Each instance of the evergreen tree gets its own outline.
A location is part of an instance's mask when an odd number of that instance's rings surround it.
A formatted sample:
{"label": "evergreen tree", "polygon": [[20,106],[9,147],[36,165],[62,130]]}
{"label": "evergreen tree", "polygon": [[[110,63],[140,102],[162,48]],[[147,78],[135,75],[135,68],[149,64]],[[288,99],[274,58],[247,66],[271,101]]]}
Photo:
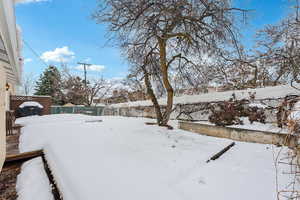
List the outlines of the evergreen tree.
{"label": "evergreen tree", "polygon": [[52,100],[54,104],[62,104],[63,102],[62,103],[61,80],[61,76],[59,70],[54,66],[49,66],[43,73],[40,77],[36,84],[35,91],[36,89],[35,95],[47,95],[52,97]]}

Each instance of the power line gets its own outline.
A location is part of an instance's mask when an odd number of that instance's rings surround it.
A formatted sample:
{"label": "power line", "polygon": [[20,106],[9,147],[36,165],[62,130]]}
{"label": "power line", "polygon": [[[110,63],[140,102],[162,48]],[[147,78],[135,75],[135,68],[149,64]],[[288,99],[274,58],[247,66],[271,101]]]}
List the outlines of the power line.
{"label": "power line", "polygon": [[24,44],[30,49],[28,50],[31,50],[34,55],[47,67],[48,67],[48,65],[44,60],[40,58],[39,54],[28,44],[30,43],[28,43],[23,39]]}

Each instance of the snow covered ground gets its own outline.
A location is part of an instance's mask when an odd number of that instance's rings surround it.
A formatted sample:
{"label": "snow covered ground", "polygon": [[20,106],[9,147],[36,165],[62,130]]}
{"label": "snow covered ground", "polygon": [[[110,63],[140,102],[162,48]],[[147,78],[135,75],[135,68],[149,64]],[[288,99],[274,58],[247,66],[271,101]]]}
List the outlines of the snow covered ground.
{"label": "snow covered ground", "polygon": [[[217,160],[205,163],[210,157],[232,142],[231,140],[198,135],[177,129],[171,130],[161,127],[145,125],[151,119],[114,117],[95,117],[80,115],[65,114],[61,115],[36,116],[17,119],[17,123],[24,125],[20,139],[20,151],[29,151],[43,148],[51,169],[65,200],[93,200],[97,199],[114,200],[124,199],[139,200],[195,200],[203,199],[216,200],[231,200],[276,199],[276,177],[273,156],[280,149],[270,145],[236,142],[235,146]],[[282,175],[280,167],[279,176],[279,187],[281,188],[288,182],[288,177]],[[32,186],[24,184],[20,181],[19,188],[23,190],[33,190]],[[86,122],[102,118],[103,122]],[[175,127],[177,122],[172,122]],[[32,171],[32,176],[36,175]]]}
{"label": "snow covered ground", "polygon": [[[194,95],[186,95],[178,97],[174,97],[174,104],[188,104],[205,102],[218,101],[222,101],[229,100],[232,96],[233,92],[235,94],[237,99],[241,99],[245,98],[249,99],[249,93],[256,93],[255,97],[256,99],[277,98],[282,98],[288,95],[299,95],[299,91],[289,85],[281,85],[277,86],[260,88],[241,90],[236,90],[220,92],[213,92],[204,94]],[[119,108],[122,107],[132,107],[145,106],[149,106],[153,105],[150,100],[145,101],[139,101],[124,103],[112,104],[111,107]],[[158,100],[160,105],[166,105],[166,98],[162,98]],[[300,87],[300,84],[295,84],[296,87]]]}
{"label": "snow covered ground", "polygon": [[28,161],[22,165],[21,173],[18,175],[16,188],[18,192],[18,199],[21,200],[31,200],[35,199],[42,200],[53,200],[53,198],[51,190],[50,183],[45,172],[43,163],[41,158],[35,158],[35,159]]}

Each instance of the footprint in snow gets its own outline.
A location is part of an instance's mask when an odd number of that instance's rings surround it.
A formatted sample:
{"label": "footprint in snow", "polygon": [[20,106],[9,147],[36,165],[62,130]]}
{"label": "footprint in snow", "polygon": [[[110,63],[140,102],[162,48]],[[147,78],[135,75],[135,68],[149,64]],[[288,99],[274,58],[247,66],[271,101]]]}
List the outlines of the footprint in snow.
{"label": "footprint in snow", "polygon": [[198,183],[201,184],[205,185],[206,183],[205,178],[203,177],[199,177],[198,179]]}

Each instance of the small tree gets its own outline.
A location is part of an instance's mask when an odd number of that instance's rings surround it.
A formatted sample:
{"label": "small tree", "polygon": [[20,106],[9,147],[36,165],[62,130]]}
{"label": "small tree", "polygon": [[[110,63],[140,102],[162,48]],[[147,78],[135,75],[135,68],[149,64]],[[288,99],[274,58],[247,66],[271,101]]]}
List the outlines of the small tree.
{"label": "small tree", "polygon": [[43,73],[40,77],[36,84],[35,90],[36,90],[34,94],[37,95],[47,95],[51,96],[54,104],[63,104],[62,100],[61,85],[62,87],[61,76],[59,70],[54,66],[49,66]]}
{"label": "small tree", "polygon": [[85,84],[84,80],[77,76],[68,75],[68,76],[63,82],[63,99],[65,103],[72,103],[76,105],[84,105],[86,102],[86,91]]}
{"label": "small tree", "polygon": [[[174,90],[169,78],[171,71],[183,71],[184,68],[195,69],[199,72],[201,68],[196,61],[204,54],[209,54],[217,50],[220,45],[235,43],[235,36],[233,27],[234,11],[244,11],[236,8],[232,8],[229,0],[220,1],[218,0],[174,0],[170,1],[160,0],[153,1],[145,0],[135,1],[137,0],[99,0],[98,8],[94,15],[94,19],[100,23],[109,23],[109,30],[112,34],[112,39],[116,39],[118,45],[124,50],[125,54],[131,61],[134,60],[134,67],[139,68],[138,71],[143,73],[149,96],[150,96],[156,110],[158,125],[167,125],[173,108],[173,102]],[[150,82],[155,77],[161,79],[167,95],[167,104],[163,113],[160,108]],[[141,58],[133,59],[134,55],[139,55]]]}
{"label": "small tree", "polygon": [[111,85],[104,79],[103,78],[87,81],[87,84],[85,84],[85,80],[81,79],[79,76],[75,76],[68,73],[65,78],[63,82],[63,98],[64,102],[69,103],[69,102],[78,105],[84,105],[91,106],[93,103],[95,98],[99,98],[99,99],[103,98],[107,94],[111,87]]}
{"label": "small tree", "polygon": [[21,86],[21,90],[22,94],[26,95],[26,96],[34,94],[33,93],[33,91],[35,82],[34,77],[32,73],[28,74],[27,74],[23,76]]}

